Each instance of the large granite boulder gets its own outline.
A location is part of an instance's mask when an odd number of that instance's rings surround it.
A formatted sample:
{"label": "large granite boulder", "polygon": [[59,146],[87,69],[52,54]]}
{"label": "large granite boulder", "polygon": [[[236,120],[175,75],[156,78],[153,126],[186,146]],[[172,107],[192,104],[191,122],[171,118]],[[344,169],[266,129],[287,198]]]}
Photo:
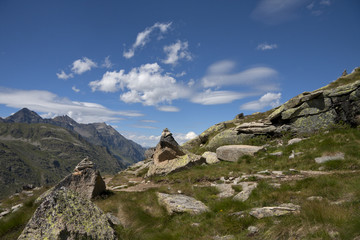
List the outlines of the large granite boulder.
{"label": "large granite boulder", "polygon": [[87,239],[105,239],[109,240],[116,239],[115,233],[108,221],[107,216],[94,204],[89,200],[80,196],[80,194],[73,191],[68,188],[63,187],[49,194],[44,200],[35,212],[18,239],[20,240],[31,239],[60,239],[64,240]]}
{"label": "large granite boulder", "polygon": [[217,148],[216,153],[218,159],[225,161],[229,161],[234,162],[238,161],[240,157],[244,155],[248,155],[252,156],[259,151],[263,149],[264,148],[259,146],[243,145],[226,145],[228,146],[224,146]]}

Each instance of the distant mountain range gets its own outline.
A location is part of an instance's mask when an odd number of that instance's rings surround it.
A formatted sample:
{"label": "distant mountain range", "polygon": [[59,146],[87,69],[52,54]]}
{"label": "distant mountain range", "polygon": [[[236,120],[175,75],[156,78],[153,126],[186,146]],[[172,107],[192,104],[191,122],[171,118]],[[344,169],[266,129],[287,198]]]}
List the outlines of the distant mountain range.
{"label": "distant mountain range", "polygon": [[1,198],[18,190],[25,184],[33,184],[37,185],[52,184],[58,181],[71,172],[78,162],[88,155],[102,173],[107,173],[111,174],[115,173],[129,165],[144,159],[144,155],[145,149],[138,144],[125,138],[112,127],[104,123],[81,124],[66,116],[62,116],[51,119],[44,119],[35,112],[25,108],[4,119],[0,118],[0,185],[1,183],[0,194]]}

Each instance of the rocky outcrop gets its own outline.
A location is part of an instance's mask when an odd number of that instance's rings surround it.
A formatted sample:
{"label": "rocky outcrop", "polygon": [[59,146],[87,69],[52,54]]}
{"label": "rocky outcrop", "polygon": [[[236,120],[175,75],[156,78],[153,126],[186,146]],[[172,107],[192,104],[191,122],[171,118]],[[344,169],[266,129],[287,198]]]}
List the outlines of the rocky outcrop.
{"label": "rocky outcrop", "polygon": [[240,133],[253,134],[257,135],[272,134],[276,131],[277,128],[274,125],[273,126],[271,122],[264,121],[262,122],[256,122],[244,123],[240,125],[239,125],[234,129]]}
{"label": "rocky outcrop", "polygon": [[207,206],[200,201],[197,200],[191,197],[180,194],[173,194],[157,193],[159,203],[165,207],[169,214],[178,213],[189,213],[194,215],[204,213],[202,212],[206,212],[209,210]]}
{"label": "rocky outcrop", "polygon": [[170,131],[166,128],[162,133],[161,138],[159,142],[156,147],[155,151],[153,155],[153,160],[152,164],[149,164],[149,169],[146,175],[148,177],[155,175],[166,175],[169,173],[183,169],[183,168],[191,166],[195,164],[201,164],[205,162],[205,159],[201,156],[196,155],[186,151],[182,149],[173,137]]}
{"label": "rocky outcrop", "polygon": [[73,173],[67,176],[54,187],[40,196],[37,202],[41,202],[48,195],[54,192],[63,187],[64,187],[78,193],[82,197],[87,199],[91,199],[98,196],[106,190],[106,186],[101,176],[99,171],[95,170],[95,166],[93,162],[87,157],[80,162],[75,168]]}
{"label": "rocky outcrop", "polygon": [[226,161],[236,162],[241,156],[246,155],[250,155],[252,156],[257,152],[264,148],[263,147],[246,145],[226,145],[228,146],[223,146],[216,149],[216,154],[218,158],[218,159]]}
{"label": "rocky outcrop", "polygon": [[55,191],[48,195],[35,212],[18,239],[20,240],[31,239],[62,239],[66,240],[85,239],[117,239],[114,231],[110,225],[107,216],[94,204],[89,200],[82,197],[77,193],[65,187],[61,187],[58,191]]}

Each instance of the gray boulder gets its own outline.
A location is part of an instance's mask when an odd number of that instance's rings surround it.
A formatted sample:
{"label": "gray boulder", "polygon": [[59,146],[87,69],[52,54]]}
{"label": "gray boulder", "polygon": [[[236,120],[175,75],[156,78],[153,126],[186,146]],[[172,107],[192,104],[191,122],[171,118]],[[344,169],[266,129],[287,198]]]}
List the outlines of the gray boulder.
{"label": "gray boulder", "polygon": [[197,200],[191,197],[180,194],[173,194],[157,193],[159,203],[165,207],[169,214],[178,213],[189,213],[194,215],[209,211],[208,207],[200,201]]}
{"label": "gray boulder", "polygon": [[106,216],[98,207],[89,200],[82,197],[77,193],[62,186],[58,191],[55,191],[48,195],[35,212],[18,239],[20,240],[31,239],[62,239],[66,240],[85,239],[109,239],[107,240],[117,239],[114,231],[110,225]]}
{"label": "gray boulder", "polygon": [[207,151],[203,153],[202,156],[203,157],[205,158],[207,164],[214,164],[218,162],[219,162],[219,160],[216,155],[216,153],[208,151]]}
{"label": "gray boulder", "polygon": [[290,214],[299,213],[300,209],[300,207],[299,205],[295,205],[291,203],[286,203],[288,204],[282,204],[278,206],[266,207],[259,208],[255,208],[251,209],[249,213],[250,215],[255,217],[258,219],[264,218],[265,217],[269,217],[286,215]]}
{"label": "gray boulder", "polygon": [[345,154],[340,152],[341,153],[337,153],[333,155],[326,155],[321,157],[315,158],[315,162],[321,164],[319,163],[324,163],[329,161],[338,160],[344,160],[345,158]]}
{"label": "gray boulder", "polygon": [[234,162],[238,161],[239,158],[244,155],[248,155],[252,156],[259,151],[263,149],[264,148],[259,146],[243,145],[226,145],[228,146],[223,146],[216,149],[216,154],[219,160],[230,161]]}

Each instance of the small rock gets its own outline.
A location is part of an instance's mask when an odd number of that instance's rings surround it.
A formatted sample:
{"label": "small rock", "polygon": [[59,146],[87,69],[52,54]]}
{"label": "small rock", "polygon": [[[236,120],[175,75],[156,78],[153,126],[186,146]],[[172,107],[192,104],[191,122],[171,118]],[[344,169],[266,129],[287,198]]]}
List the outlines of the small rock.
{"label": "small rock", "polygon": [[199,227],[200,225],[200,223],[192,223],[191,226],[195,227]]}
{"label": "small rock", "polygon": [[110,213],[107,213],[106,216],[108,219],[110,224],[114,226],[115,225],[121,225],[121,221],[117,217]]}
{"label": "small rock", "polygon": [[345,154],[340,152],[338,153],[336,153],[332,155],[324,155],[321,157],[315,158],[315,162],[318,163],[324,163],[329,161],[338,160],[344,160],[345,158]]}
{"label": "small rock", "polygon": [[272,174],[277,175],[283,175],[283,172],[281,171],[272,171]]}
{"label": "small rock", "polygon": [[328,230],[328,235],[329,235],[331,239],[340,239],[340,233],[336,231],[330,230],[329,232]]}
{"label": "small rock", "polygon": [[323,197],[319,196],[311,196],[306,199],[309,201],[319,201],[323,200]]}
{"label": "small rock", "polygon": [[282,156],[283,154],[283,152],[282,151],[278,151],[280,152],[269,153],[270,156]]}
{"label": "small rock", "polygon": [[248,155],[252,156],[259,151],[263,149],[263,147],[246,145],[225,145],[227,146],[222,146],[216,149],[216,154],[218,158],[218,159],[226,161],[237,162],[240,157],[244,155]]}
{"label": "small rock", "polygon": [[206,151],[208,152],[204,152],[202,155],[202,158],[203,156],[206,160],[206,163],[209,164],[214,164],[220,161],[217,157],[216,154],[217,153]]}
{"label": "small rock", "polygon": [[179,193],[177,194],[182,194],[182,191],[180,190],[176,191]]}
{"label": "small rock", "polygon": [[233,186],[229,184],[216,184],[215,186],[220,192],[217,196],[220,198],[225,198],[233,196],[235,194],[235,190],[231,187]]}
{"label": "small rock", "polygon": [[195,214],[199,214],[205,212],[209,210],[207,206],[200,201],[197,200],[191,197],[179,194],[172,195],[170,194],[161,193],[157,193],[158,198],[161,205],[164,205],[167,210],[169,214],[187,212],[185,213]]}
{"label": "small rock", "polygon": [[266,169],[267,170],[259,171],[258,174],[263,174],[270,175],[271,173],[271,171],[270,171]]}
{"label": "small rock", "polygon": [[280,216],[289,214],[294,213],[299,213],[300,207],[299,205],[295,205],[291,203],[287,203],[289,204],[282,204],[278,206],[269,207],[255,208],[251,209],[249,213],[250,215],[255,217],[258,219],[264,218],[265,217]]}
{"label": "small rock", "polygon": [[217,240],[235,240],[235,237],[232,235],[227,235],[225,236],[216,236],[212,239]]}
{"label": "small rock", "polygon": [[0,213],[0,217],[4,217],[5,216],[11,212],[9,209],[6,210]]}
{"label": "small rock", "polygon": [[234,196],[233,200],[244,201],[246,201],[249,197],[252,191],[256,188],[258,184],[255,182],[241,182],[240,184],[242,187],[242,191],[236,195]]}
{"label": "small rock", "polygon": [[255,226],[250,226],[246,229],[249,231],[249,235],[254,235],[259,232],[259,229]]}
{"label": "small rock", "polygon": [[220,181],[221,181],[225,182],[225,180],[226,182],[225,177],[221,176],[223,177],[220,177]]}
{"label": "small rock", "polygon": [[280,188],[281,186],[281,184],[279,183],[269,183],[269,185],[275,188]]}
{"label": "small rock", "polygon": [[115,190],[125,188],[129,186],[127,185],[119,185],[121,186],[117,186],[110,188],[113,190]]}
{"label": "small rock", "polygon": [[299,138],[294,138],[288,141],[288,145],[291,145],[302,141],[303,140],[305,139]]}
{"label": "small rock", "polygon": [[14,212],[16,211],[24,205],[21,203],[17,205],[16,205],[12,207],[11,206],[11,211]]}
{"label": "small rock", "polygon": [[240,211],[238,212],[230,213],[229,216],[234,216],[238,218],[244,218],[246,214],[244,211]]}

